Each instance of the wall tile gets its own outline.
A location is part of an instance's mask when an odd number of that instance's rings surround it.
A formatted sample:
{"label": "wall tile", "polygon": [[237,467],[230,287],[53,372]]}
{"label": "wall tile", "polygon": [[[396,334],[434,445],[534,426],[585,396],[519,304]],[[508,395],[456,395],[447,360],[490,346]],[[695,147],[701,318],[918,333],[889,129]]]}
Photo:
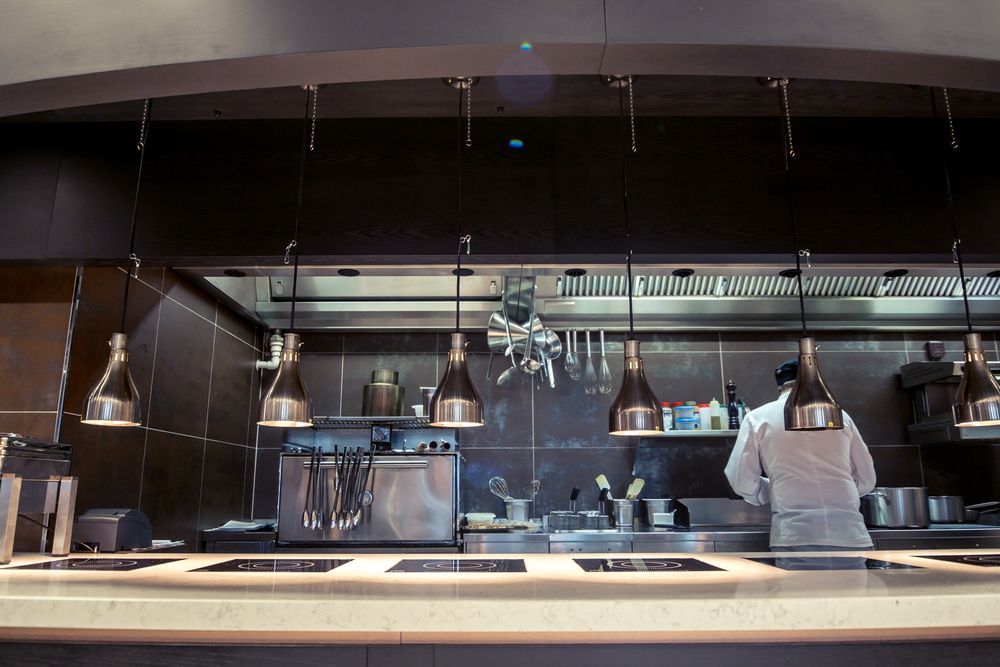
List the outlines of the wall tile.
{"label": "wall tile", "polygon": [[866,442],[871,446],[908,444],[905,425],[912,421],[912,406],[906,393],[899,387],[899,368],[905,361],[905,354],[898,352],[881,352],[861,353],[843,352],[824,355],[821,362],[824,378],[842,406],[853,418]]}
{"label": "wall tile", "polygon": [[241,516],[244,520],[248,520],[252,519],[252,510],[256,468],[257,450],[248,447],[244,463],[243,484],[241,503]]}
{"label": "wall tile", "polygon": [[503,502],[489,491],[488,486],[489,479],[495,476],[500,476],[507,480],[511,494],[517,496],[532,479],[532,463],[530,446],[523,449],[463,448],[462,453],[465,460],[461,463],[460,498],[460,511],[477,511],[494,512],[500,517],[506,516]]}
{"label": "wall tile", "polygon": [[871,453],[876,473],[877,486],[924,486],[921,468],[920,457],[920,448],[913,446],[893,446],[891,447],[873,447],[869,449]]}
{"label": "wall tile", "polygon": [[[301,376],[311,393],[315,415],[328,416],[340,416],[341,404],[341,372],[345,357],[339,354],[302,354]],[[356,414],[360,414],[360,405],[358,405]],[[274,375],[268,372],[269,379]]]}
{"label": "wall tile", "polygon": [[[57,417],[55,413],[10,413],[0,412],[0,432],[8,432],[50,440],[54,437],[55,427]],[[76,417],[70,418],[79,421]]]}
{"label": "wall tile", "polygon": [[214,323],[217,304],[216,299],[193,284],[176,272],[168,269],[164,275],[163,286],[163,294],[210,321]]}
{"label": "wall tile", "polygon": [[[349,354],[359,353],[370,354],[389,354],[420,353],[431,354],[442,351],[439,345],[439,338],[437,333],[416,332],[396,333],[373,332],[361,334],[348,333],[344,335],[344,351]],[[447,352],[447,344],[443,351]]]}
{"label": "wall tile", "polygon": [[244,474],[248,452],[251,456],[254,452],[244,447],[210,442],[206,442],[204,472],[201,480],[199,529],[205,529],[215,527],[231,519],[239,519],[242,515]]}
{"label": "wall tile", "polygon": [[105,428],[81,424],[76,416],[67,416],[63,421],[61,441],[73,446],[71,474],[79,478],[76,514],[81,514],[87,510],[102,507],[138,508],[146,431],[140,428]]}
{"label": "wall tile", "polygon": [[213,349],[214,326],[168,298],[162,302],[162,309],[148,424],[152,428],[204,437],[205,432]]}
{"label": "wall tile", "polygon": [[253,519],[274,519],[277,515],[278,482],[280,449],[258,449],[256,462],[255,487],[253,497]]}
{"label": "wall tile", "polygon": [[[822,331],[814,334],[821,351],[900,351],[905,349],[904,334],[900,332],[858,332]],[[742,351],[786,351],[797,355],[800,333],[760,332],[721,332],[721,339],[723,352]]]}
{"label": "wall tile", "polygon": [[149,431],[147,436],[140,508],[151,520],[154,539],[183,539],[190,545],[197,545],[197,526],[205,441],[201,439],[153,431]]}
{"label": "wall tile", "polygon": [[221,306],[218,309],[218,318],[217,325],[240,340],[249,345],[254,345],[255,341],[256,326],[227,307]]}
{"label": "wall tile", "polygon": [[641,494],[645,498],[735,497],[723,472],[732,450],[735,438],[720,438],[708,440],[660,440],[644,439],[636,451],[634,475],[643,478],[646,483]]}
{"label": "wall tile", "polygon": [[251,405],[251,399],[248,388],[256,372],[254,365],[257,356],[255,351],[237,339],[219,331],[215,338],[215,342],[211,383],[211,393],[208,410],[208,438],[239,444],[254,444],[246,441]]}
{"label": "wall tile", "polygon": [[[499,388],[496,384],[496,379],[509,362],[498,355],[494,359],[494,365],[490,380],[485,379],[489,361],[489,354],[471,354],[468,358],[470,376],[483,401],[485,426],[478,428],[462,429],[460,436],[463,447],[474,446],[503,447],[532,442],[532,414],[531,379],[522,372]],[[538,391],[549,391],[547,387]]]}
{"label": "wall tile", "polygon": [[[929,360],[926,354],[926,344],[929,340],[944,342],[946,353],[942,360],[951,361],[960,361],[964,359],[964,336],[960,333],[907,333],[906,338],[906,348],[909,353],[909,361],[925,361]],[[983,345],[985,354],[988,360],[994,361],[998,359],[994,335],[986,331],[983,335]]]}
{"label": "wall tile", "polygon": [[925,483],[931,495],[962,495],[967,505],[1000,499],[1000,445],[960,445],[952,444],[920,447]]}
{"label": "wall tile", "polygon": [[595,509],[598,493],[595,479],[598,474],[606,474],[611,485],[612,493],[615,497],[622,498],[632,478],[632,472],[635,456],[635,448],[557,448],[537,449],[535,453],[535,476],[542,484],[535,503],[536,514],[540,515],[555,509],[567,509],[571,490],[575,486],[580,486],[581,492],[578,501],[578,510]]}

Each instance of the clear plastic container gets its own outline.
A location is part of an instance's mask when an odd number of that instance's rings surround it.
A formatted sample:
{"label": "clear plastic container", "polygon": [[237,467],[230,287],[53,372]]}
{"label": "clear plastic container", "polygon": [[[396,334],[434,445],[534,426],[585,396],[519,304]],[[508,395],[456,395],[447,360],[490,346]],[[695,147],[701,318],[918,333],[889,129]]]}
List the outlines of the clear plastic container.
{"label": "clear plastic container", "polygon": [[672,430],[672,410],[670,402],[661,402],[661,408],[663,416],[664,427],[664,431]]}
{"label": "clear plastic container", "polygon": [[699,428],[702,430],[711,430],[711,416],[710,405],[707,403],[698,404],[698,410]]}

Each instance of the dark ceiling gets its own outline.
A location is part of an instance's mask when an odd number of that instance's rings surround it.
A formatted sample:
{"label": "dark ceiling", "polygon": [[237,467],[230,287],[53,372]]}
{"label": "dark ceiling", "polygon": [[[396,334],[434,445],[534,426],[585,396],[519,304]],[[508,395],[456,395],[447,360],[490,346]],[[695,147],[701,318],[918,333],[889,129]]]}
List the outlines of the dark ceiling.
{"label": "dark ceiling", "polygon": [[[473,92],[473,111],[475,116],[495,116],[500,108],[508,116],[561,117],[615,116],[619,110],[616,90],[605,87],[596,76],[538,76],[484,77]],[[642,116],[772,116],[777,113],[775,92],[747,77],[640,76],[635,78],[636,112]],[[321,88],[318,113],[322,118],[401,118],[446,117],[456,114],[457,93],[435,78],[328,85]],[[793,116],[923,117],[930,114],[927,87],[820,80],[794,80],[790,89]],[[160,98],[156,105],[156,117],[161,120],[250,119],[300,118],[303,110],[303,90],[285,87]],[[135,121],[139,113],[140,101],[125,102],[55,110],[4,118],[3,122],[76,122]],[[952,103],[957,117],[1000,117],[1000,93],[951,90]]]}

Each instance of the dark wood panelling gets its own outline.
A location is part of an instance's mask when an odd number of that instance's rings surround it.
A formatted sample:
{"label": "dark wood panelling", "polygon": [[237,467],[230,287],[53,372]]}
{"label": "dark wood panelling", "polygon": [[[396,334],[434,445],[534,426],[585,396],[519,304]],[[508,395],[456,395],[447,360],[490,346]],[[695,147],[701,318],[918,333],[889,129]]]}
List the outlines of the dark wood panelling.
{"label": "dark wood panelling", "polygon": [[254,452],[246,448],[208,441],[206,445],[203,477],[201,484],[199,529],[215,528],[225,522],[242,516],[244,473],[248,452],[251,456]]}
{"label": "dark wood panelling", "polygon": [[140,486],[142,477],[146,432],[140,428],[110,428],[81,424],[78,417],[67,415],[62,422],[61,442],[73,445],[71,473],[79,478],[77,502],[77,515],[94,508],[109,507],[133,508],[139,506]]}
{"label": "dark wood panelling", "polygon": [[149,517],[153,527],[153,539],[183,539],[190,545],[197,545],[197,526],[204,459],[205,440],[149,430],[147,437],[146,456],[143,471],[140,509]]}
{"label": "dark wood panelling", "polygon": [[[618,121],[614,117],[502,118],[475,117],[472,148],[464,149],[463,230],[472,234],[475,256],[620,255],[624,249]],[[719,258],[792,251],[784,194],[779,123],[775,117],[640,117],[637,128],[639,150],[631,159],[632,246],[646,256],[705,254]],[[262,258],[277,263],[292,233],[300,123],[276,121],[159,122],[151,135],[137,234],[138,254],[148,261],[194,262],[214,257]],[[455,120],[435,118],[326,120],[317,127],[318,147],[308,158],[300,246],[303,255],[323,262],[339,256],[433,259],[450,256],[455,250]],[[942,128],[926,118],[795,118],[797,158],[793,165],[802,244],[821,257],[868,254],[947,260],[950,246],[939,157],[934,143]],[[68,136],[47,251],[12,250],[0,258],[120,260],[124,256],[135,169],[133,124],[94,124],[63,127]],[[998,207],[1000,134],[993,119],[964,119],[958,124],[963,149],[954,155],[956,198],[968,258],[1000,262],[1000,238],[992,221]],[[19,132],[29,137],[45,134],[43,127],[0,125],[0,140]],[[26,247],[20,217],[10,223],[10,248]],[[507,146],[512,137],[525,141],[520,151]]]}
{"label": "dark wood panelling", "polygon": [[[0,371],[8,380],[0,384],[0,411],[57,411],[62,379],[62,371],[73,296],[75,273],[73,269],[0,269],[0,349]],[[41,437],[51,437],[51,432]]]}
{"label": "dark wood panelling", "polygon": [[0,432],[9,432],[50,440],[54,437],[54,433],[56,421],[56,412],[47,413],[6,413],[0,412]]}

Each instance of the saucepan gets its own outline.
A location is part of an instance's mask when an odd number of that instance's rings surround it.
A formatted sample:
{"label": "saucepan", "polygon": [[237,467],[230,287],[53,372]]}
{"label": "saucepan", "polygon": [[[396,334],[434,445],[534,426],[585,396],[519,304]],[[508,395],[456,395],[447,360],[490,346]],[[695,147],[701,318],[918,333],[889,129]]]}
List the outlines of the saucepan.
{"label": "saucepan", "polygon": [[873,527],[898,528],[925,528],[930,525],[926,487],[876,487],[873,491],[862,498],[862,511],[866,524]]}

